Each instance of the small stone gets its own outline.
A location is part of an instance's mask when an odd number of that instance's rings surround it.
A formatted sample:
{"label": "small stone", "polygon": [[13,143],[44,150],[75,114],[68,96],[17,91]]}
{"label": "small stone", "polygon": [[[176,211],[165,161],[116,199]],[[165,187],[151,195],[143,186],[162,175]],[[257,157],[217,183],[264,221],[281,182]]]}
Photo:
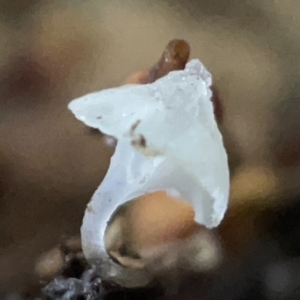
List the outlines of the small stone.
{"label": "small stone", "polygon": [[52,278],[56,275],[63,269],[64,263],[64,256],[62,252],[59,247],[55,247],[46,253],[41,256],[38,260],[36,264],[35,269],[36,272],[41,278],[46,279]]}
{"label": "small stone", "polygon": [[61,245],[62,250],[66,253],[74,252],[74,253],[82,251],[81,240],[79,236],[73,236],[71,237],[66,237],[62,238]]}

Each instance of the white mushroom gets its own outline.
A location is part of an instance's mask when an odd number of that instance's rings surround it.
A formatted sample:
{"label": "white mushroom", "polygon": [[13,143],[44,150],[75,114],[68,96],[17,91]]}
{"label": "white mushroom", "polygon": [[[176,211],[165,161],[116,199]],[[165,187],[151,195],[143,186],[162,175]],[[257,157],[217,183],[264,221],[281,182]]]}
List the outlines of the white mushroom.
{"label": "white mushroom", "polygon": [[210,88],[212,81],[211,75],[199,60],[194,59],[189,62],[184,70],[171,72],[166,76],[151,84],[141,85],[127,85],[102,91],[84,96],[71,102],[69,108],[77,118],[89,126],[116,138],[118,142],[107,173],[103,181],[95,193],[86,210],[81,230],[83,251],[87,259],[92,263],[100,266],[104,276],[127,286],[136,286],[137,276],[139,283],[150,281],[150,275],[143,269],[124,268],[111,260],[105,250],[104,236],[108,221],[119,206],[131,200],[148,193],[163,190],[190,203],[195,209],[195,221],[209,228],[216,227],[222,220],[227,207],[229,192],[229,171],[227,157],[222,138],[215,120],[211,99],[212,93]]}

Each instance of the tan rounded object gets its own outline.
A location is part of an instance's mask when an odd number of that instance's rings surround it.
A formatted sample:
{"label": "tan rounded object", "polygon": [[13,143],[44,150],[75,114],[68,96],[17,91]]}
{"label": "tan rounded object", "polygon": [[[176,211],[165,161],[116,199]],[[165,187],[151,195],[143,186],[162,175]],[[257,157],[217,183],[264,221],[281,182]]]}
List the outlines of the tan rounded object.
{"label": "tan rounded object", "polygon": [[230,205],[240,205],[246,203],[250,206],[250,203],[265,206],[269,203],[274,201],[274,196],[278,193],[279,185],[278,179],[275,174],[273,170],[269,167],[259,166],[261,167],[249,166],[242,166],[237,172],[232,180],[231,185]]}
{"label": "tan rounded object", "polygon": [[62,248],[64,252],[71,252],[75,253],[80,252],[82,251],[81,240],[79,236],[73,236],[69,237],[64,237],[61,243],[61,248]]}
{"label": "tan rounded object", "polygon": [[64,257],[62,251],[57,247],[55,247],[40,257],[37,262],[35,268],[36,273],[41,277],[45,279],[48,279],[53,277],[59,273],[63,267],[64,265]]}
{"label": "tan rounded object", "polygon": [[164,244],[188,237],[193,233],[197,225],[194,220],[195,214],[194,210],[191,205],[178,198],[175,198],[163,191],[158,191],[141,197],[133,204],[129,211],[129,219],[132,226],[132,234],[135,238],[135,243],[139,249],[158,246]]}

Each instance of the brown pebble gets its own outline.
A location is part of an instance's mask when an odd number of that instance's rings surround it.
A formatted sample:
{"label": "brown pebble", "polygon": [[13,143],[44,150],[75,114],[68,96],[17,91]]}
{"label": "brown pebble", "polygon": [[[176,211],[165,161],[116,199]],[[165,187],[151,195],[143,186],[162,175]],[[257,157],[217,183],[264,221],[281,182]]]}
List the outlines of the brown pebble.
{"label": "brown pebble", "polygon": [[61,243],[61,250],[62,248],[63,252],[68,253],[72,252],[74,253],[81,252],[82,250],[81,240],[79,236],[73,236],[71,237],[63,237]]}
{"label": "brown pebble", "polygon": [[169,72],[177,70],[184,70],[185,66],[188,61],[190,54],[190,46],[185,40],[173,39],[168,43],[163,52],[159,60],[147,71],[142,71],[133,73],[125,82],[125,84],[145,84],[154,82],[161,77],[166,76]]}
{"label": "brown pebble", "polygon": [[177,70],[183,70],[189,58],[190,54],[190,47],[188,43],[184,40],[173,39],[169,42],[162,54],[159,60],[150,70],[147,78],[145,83],[151,83],[162,77],[167,75],[169,72]]}
{"label": "brown pebble", "polygon": [[37,261],[35,268],[36,273],[42,278],[44,279],[48,279],[52,278],[58,274],[62,269],[64,265],[64,255],[62,251],[61,251],[59,247],[55,247],[41,256]]}

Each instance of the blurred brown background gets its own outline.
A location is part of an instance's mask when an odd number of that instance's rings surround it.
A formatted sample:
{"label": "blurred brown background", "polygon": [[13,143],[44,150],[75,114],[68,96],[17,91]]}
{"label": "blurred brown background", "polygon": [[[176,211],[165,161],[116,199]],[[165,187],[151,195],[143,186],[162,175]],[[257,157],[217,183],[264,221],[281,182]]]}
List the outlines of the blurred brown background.
{"label": "blurred brown background", "polygon": [[[192,56],[201,59],[212,73],[225,107],[225,120],[222,126],[230,155],[240,157],[241,163],[233,191],[232,204],[245,207],[265,204],[262,199],[270,194],[295,196],[299,194],[300,132],[300,108],[299,104],[300,86],[300,2],[296,0],[254,0],[246,1],[234,0],[146,1],[130,0],[126,1],[28,0],[2,1],[0,5],[0,224],[0,291],[24,290],[37,281],[33,271],[33,265],[37,256],[59,241],[62,235],[78,233],[85,205],[102,179],[108,165],[112,150],[105,146],[100,135],[93,134],[72,116],[67,107],[68,102],[77,96],[106,87],[119,85],[131,72],[146,68],[155,62],[168,41],[174,38],[184,38],[191,44]],[[224,223],[230,232],[235,232],[236,224],[228,219]],[[242,236],[244,228],[242,223],[239,227]],[[254,204],[246,199],[258,199]],[[238,241],[238,234],[232,242]]]}

